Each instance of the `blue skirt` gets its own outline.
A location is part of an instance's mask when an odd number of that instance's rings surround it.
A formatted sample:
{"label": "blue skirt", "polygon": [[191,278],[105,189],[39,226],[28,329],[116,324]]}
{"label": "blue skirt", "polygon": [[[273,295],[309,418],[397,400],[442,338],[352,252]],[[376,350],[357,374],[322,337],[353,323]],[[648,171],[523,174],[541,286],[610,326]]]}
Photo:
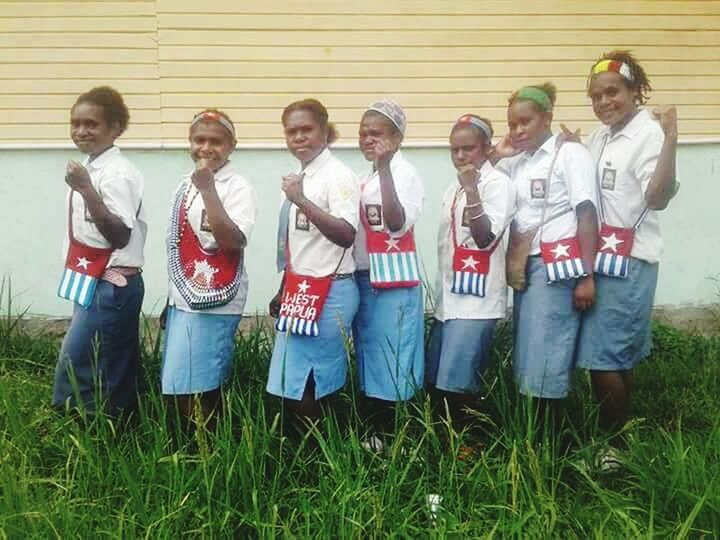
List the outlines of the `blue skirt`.
{"label": "blue skirt", "polygon": [[566,397],[569,390],[579,332],[582,324],[582,314],[574,308],[573,302],[576,280],[565,280],[547,284],[545,265],[539,255],[528,258],[527,273],[527,287],[523,292],[514,291],[513,320],[513,331],[514,337],[513,360],[515,377],[521,393],[535,397],[556,399]]}
{"label": "blue skirt", "polygon": [[86,310],[75,303],[71,322],[62,344],[55,372],[52,403],[59,408],[66,405],[83,407],[87,412],[94,413],[101,405],[100,401],[107,402],[111,415],[134,404],[137,398],[140,368],[139,316],[144,294],[144,286],[141,274],[128,277],[128,286],[119,287],[102,280],[98,282],[92,303]]}
{"label": "blue skirt", "polygon": [[311,375],[315,382],[315,399],[319,399],[340,389],[345,383],[347,374],[348,354],[347,345],[350,335],[352,321],[358,308],[358,290],[353,278],[333,281],[329,293],[318,322],[319,333],[317,337],[295,335],[288,332],[277,332],[268,376],[267,391],[271,394],[299,401],[302,397],[308,380]]}
{"label": "blue skirt", "polygon": [[424,369],[424,329],[422,291],[421,286],[386,289],[374,289],[369,282],[369,271],[358,271],[356,275],[360,297],[360,304],[353,326],[353,332],[360,386],[362,391],[368,396],[389,401],[409,400],[422,385]]}
{"label": "blue skirt", "polygon": [[497,319],[453,319],[444,321],[434,320],[426,358],[426,380],[428,384],[440,390],[457,393],[468,394],[477,393],[480,389],[482,376],[488,367],[492,338]]}
{"label": "blue skirt", "polygon": [[632,258],[628,278],[622,279],[595,274],[596,294],[596,303],[585,315],[578,348],[578,367],[600,371],[620,371],[631,370],[640,361],[650,354],[651,342],[651,317],[653,301],[658,279],[659,265]]}
{"label": "blue skirt", "polygon": [[222,315],[183,311],[171,306],[168,309],[161,379],[162,391],[163,395],[189,395],[215,390],[221,387],[228,378],[232,364],[234,348],[234,337],[242,315]]}

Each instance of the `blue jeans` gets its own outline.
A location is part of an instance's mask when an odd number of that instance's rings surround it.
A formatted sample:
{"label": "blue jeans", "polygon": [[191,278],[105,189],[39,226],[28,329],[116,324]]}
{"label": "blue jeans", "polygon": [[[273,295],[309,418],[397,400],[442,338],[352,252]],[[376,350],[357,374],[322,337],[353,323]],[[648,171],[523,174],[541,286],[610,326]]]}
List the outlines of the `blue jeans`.
{"label": "blue jeans", "polygon": [[91,414],[106,403],[108,412],[114,414],[135,404],[137,397],[138,380],[140,372],[139,316],[144,294],[144,285],[141,273],[128,277],[127,287],[118,287],[106,281],[99,281],[91,306],[85,309],[76,304],[71,322],[62,344],[55,372],[52,404],[56,407],[81,407]]}

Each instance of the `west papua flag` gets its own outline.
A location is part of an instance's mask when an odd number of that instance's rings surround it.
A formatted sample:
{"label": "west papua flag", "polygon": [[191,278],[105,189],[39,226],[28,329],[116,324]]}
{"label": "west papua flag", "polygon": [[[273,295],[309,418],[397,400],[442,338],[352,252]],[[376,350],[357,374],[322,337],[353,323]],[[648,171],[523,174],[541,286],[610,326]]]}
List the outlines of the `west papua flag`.
{"label": "west papua flag", "polygon": [[299,275],[286,269],[279,316],[276,325],[276,329],[281,332],[288,331],[293,334],[314,337],[319,335],[318,321],[332,284],[332,276],[322,277],[314,277]]}
{"label": "west papua flag", "polygon": [[481,297],[485,296],[486,281],[489,270],[490,258],[492,251],[485,250],[471,249],[459,245],[454,251],[453,264],[453,275],[451,287],[451,292],[458,294],[469,294]]}
{"label": "west papua flag", "polygon": [[65,268],[58,291],[58,296],[76,303],[85,308],[89,307],[92,303],[98,280],[102,277],[108,263],[113,250],[112,248],[96,248],[71,240],[66,260]]}
{"label": "west papua flag", "polygon": [[420,278],[415,249],[415,244],[413,232],[409,231],[400,238],[396,238],[384,233],[370,230],[366,230],[367,234],[367,246],[370,262],[370,280],[373,286],[379,288],[404,287],[420,284]]}
{"label": "west papua flag", "polygon": [[582,262],[579,243],[576,237],[562,239],[555,242],[541,242],[541,252],[546,268],[548,283],[566,279],[572,279],[581,277],[587,275]]}
{"label": "west papua flag", "polygon": [[595,272],[612,277],[627,278],[629,273],[630,257],[634,240],[634,229],[630,228],[623,228],[615,227],[602,223],[599,238],[599,249],[596,255],[595,262]]}

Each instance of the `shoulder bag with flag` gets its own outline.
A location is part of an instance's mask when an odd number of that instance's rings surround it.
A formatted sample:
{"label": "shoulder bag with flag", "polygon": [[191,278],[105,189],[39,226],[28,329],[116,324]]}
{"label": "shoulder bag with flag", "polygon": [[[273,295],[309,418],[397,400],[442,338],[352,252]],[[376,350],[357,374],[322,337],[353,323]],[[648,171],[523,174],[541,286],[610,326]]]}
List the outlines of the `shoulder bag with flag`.
{"label": "shoulder bag with flag", "polygon": [[546,268],[547,282],[551,283],[567,279],[575,279],[586,276],[587,272],[583,264],[580,246],[577,236],[562,239],[552,242],[542,242],[542,235],[545,224],[566,213],[573,209],[565,209],[545,220],[545,216],[554,166],[563,143],[559,142],[549,168],[543,204],[539,235],[541,255]]}
{"label": "shoulder bag with flag", "polygon": [[58,290],[58,296],[74,302],[87,309],[92,303],[98,280],[101,278],[107,266],[113,250],[112,248],[100,248],[92,247],[82,243],[75,239],[73,232],[72,216],[73,212],[73,192],[71,191],[69,199],[69,207],[68,228],[69,248],[66,258],[65,267]]}
{"label": "shoulder bag with flag", "polygon": [[598,170],[608,139],[607,133],[603,141],[596,168],[599,208],[601,226],[599,234],[599,248],[595,258],[594,271],[599,274],[623,279],[628,277],[630,269],[631,255],[635,233],[650,210],[645,206],[631,229],[616,227],[606,224],[602,188],[602,182]]}
{"label": "shoulder bag with flag", "polygon": [[187,205],[187,198],[193,184],[189,183],[187,189],[178,191],[173,208],[167,245],[169,277],[191,309],[199,310],[222,306],[228,303],[236,296],[241,281],[243,262],[239,253],[231,253],[221,248],[211,252],[204,250],[188,221],[188,214],[198,190]]}
{"label": "shoulder bag with flag", "polygon": [[372,286],[376,288],[397,288],[417,286],[421,281],[418,266],[414,236],[414,230],[410,230],[400,237],[394,237],[384,231],[374,231],[369,224],[364,210],[361,205],[360,213],[362,226],[365,230],[367,239],[366,243],[370,264],[369,278]]}
{"label": "shoulder bag with flag", "polygon": [[451,232],[454,250],[453,259],[453,275],[451,287],[451,293],[485,297],[486,281],[490,266],[490,259],[501,238],[503,233],[486,249],[477,249],[469,248],[463,245],[458,245],[455,219],[456,207],[461,188],[458,188],[451,209]]}

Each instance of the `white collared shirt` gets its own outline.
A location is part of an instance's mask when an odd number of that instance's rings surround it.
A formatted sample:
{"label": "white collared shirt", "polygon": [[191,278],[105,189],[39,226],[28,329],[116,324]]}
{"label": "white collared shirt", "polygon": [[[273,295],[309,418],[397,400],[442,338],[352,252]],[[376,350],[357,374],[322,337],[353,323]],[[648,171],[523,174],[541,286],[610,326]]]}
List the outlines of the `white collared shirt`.
{"label": "white collared shirt", "polygon": [[[326,148],[304,169],[303,187],[305,197],[325,212],[337,218],[343,219],[357,231],[359,219],[359,186],[355,174]],[[312,223],[301,214],[298,220],[298,207],[294,204],[290,207],[288,229],[288,246],[290,253],[290,266],[295,273],[318,277],[329,275],[334,272],[342,274],[355,272],[355,265],[351,248],[346,250],[330,240]],[[283,192],[282,201],[286,198]]]}
{"label": "white collared shirt", "polygon": [[[89,155],[82,163],[88,172],[93,186],[98,193],[109,212],[118,217],[131,232],[129,242],[125,247],[113,251],[107,266],[143,267],[144,263],[144,247],[147,234],[147,226],[144,208],[141,204],[144,192],[144,177],[133,164],[122,155],[118,147],[112,146],[90,162]],[[110,244],[94,223],[82,196],[76,191],[68,190],[67,203],[72,193],[73,211],[73,233],[76,240],[93,247],[108,248]],[[69,241],[67,236],[64,243],[64,255],[68,251]]]}
{"label": "white collared shirt", "polygon": [[[542,242],[552,242],[575,236],[577,232],[577,219],[574,211],[579,204],[585,201],[591,201],[596,207],[595,167],[589,152],[582,144],[566,142],[561,148],[553,168],[545,214],[545,225],[542,232]],[[541,224],[545,185],[555,150],[557,135],[550,137],[533,155],[526,151],[516,156],[502,160],[495,166],[510,176],[517,189],[517,212],[514,218],[520,232],[527,231]],[[533,240],[530,255],[540,254],[539,230]],[[564,211],[569,211],[555,219],[550,219]]]}
{"label": "white collared shirt", "polygon": [[[246,179],[236,172],[232,163],[228,162],[214,174],[216,192],[228,216],[243,234],[248,243],[256,221],[258,209],[256,191]],[[218,249],[219,245],[208,225],[203,198],[191,181],[189,173],[174,192],[171,205],[174,203],[179,192],[187,193],[185,203],[190,205],[187,213],[189,225],[197,237],[203,249],[210,251]],[[169,279],[169,303],[184,311],[196,311],[209,314],[242,314],[244,309],[248,292],[248,276],[244,267],[237,295],[227,304],[214,308],[199,310],[193,310],[182,297],[173,282]],[[204,228],[202,221],[204,216],[206,222]]]}
{"label": "white collared shirt", "polygon": [[[375,231],[384,231],[393,237],[401,237],[415,225],[421,213],[425,195],[422,181],[415,167],[406,160],[398,149],[391,160],[390,168],[397,196],[400,203],[404,210],[405,220],[403,227],[399,231],[393,232],[389,231],[385,226],[382,213],[382,203],[379,173],[372,169],[360,176],[361,204],[367,213],[368,205],[372,205],[371,211],[379,213],[379,224],[375,225],[371,224],[371,229]],[[370,266],[366,243],[367,237],[364,227],[360,224],[356,235],[353,255],[358,270],[368,270]]]}
{"label": "white collared shirt", "polygon": [[[609,126],[603,126],[594,131],[588,138],[587,144],[594,161],[597,165],[597,177],[596,184],[602,195],[602,217],[607,224],[615,227],[632,228],[645,206],[645,193],[655,171],[664,140],[664,135],[660,126],[651,116],[647,110],[640,110],[620,132],[612,134]],[[658,262],[662,253],[663,245],[657,211],[650,210],[636,232],[631,255],[651,263]],[[603,146],[605,138],[607,143]]]}
{"label": "white collared shirt", "polygon": [[463,226],[463,214],[467,203],[465,194],[456,179],[449,185],[443,196],[442,208],[438,234],[438,261],[439,271],[436,279],[435,294],[435,318],[442,321],[453,319],[492,319],[505,317],[507,306],[507,291],[505,267],[505,247],[508,234],[507,229],[514,213],[516,197],[515,187],[509,178],[486,161],[481,167],[478,189],[484,210],[491,223],[491,231],[497,239],[504,233],[503,237],[491,256],[485,296],[481,298],[473,295],[456,294],[451,292],[453,273],[452,267],[454,250],[451,228],[451,210],[454,202],[457,198],[455,213],[455,227],[458,244],[474,249],[478,248],[472,236],[470,226]]}

